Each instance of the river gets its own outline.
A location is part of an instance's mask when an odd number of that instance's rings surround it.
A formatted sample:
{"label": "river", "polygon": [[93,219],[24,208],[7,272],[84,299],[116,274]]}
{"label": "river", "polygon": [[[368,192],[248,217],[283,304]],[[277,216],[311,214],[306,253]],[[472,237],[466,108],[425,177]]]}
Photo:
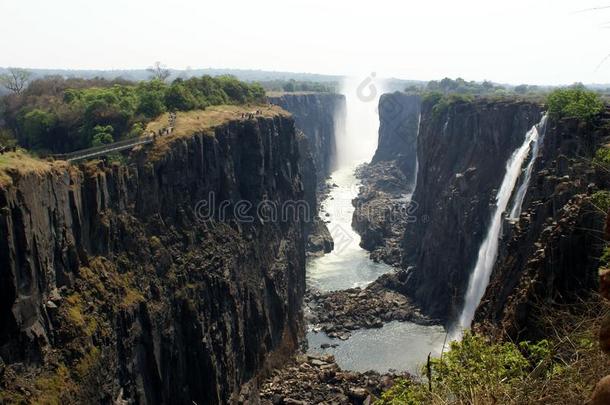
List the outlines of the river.
{"label": "river", "polygon": [[[442,349],[446,334],[442,326],[423,326],[408,322],[391,322],[378,329],[365,329],[354,331],[348,340],[331,339],[322,332],[309,331],[307,337],[310,354],[330,353],[334,355],[337,363],[344,369],[363,372],[369,370],[384,372],[391,370],[407,371],[413,374],[418,374],[429,353],[438,356]],[[376,263],[369,259],[369,253],[359,246],[360,236],[353,230],[351,225],[354,208],[352,201],[357,195],[360,182],[353,175],[358,164],[351,164],[333,172],[329,183],[335,185],[322,205],[320,215],[326,222],[335,242],[335,248],[333,252],[320,257],[311,258],[307,265],[307,286],[324,292],[355,287],[364,287],[383,274],[394,271],[392,267],[382,263]],[[337,345],[324,349],[319,346],[325,343]]]}

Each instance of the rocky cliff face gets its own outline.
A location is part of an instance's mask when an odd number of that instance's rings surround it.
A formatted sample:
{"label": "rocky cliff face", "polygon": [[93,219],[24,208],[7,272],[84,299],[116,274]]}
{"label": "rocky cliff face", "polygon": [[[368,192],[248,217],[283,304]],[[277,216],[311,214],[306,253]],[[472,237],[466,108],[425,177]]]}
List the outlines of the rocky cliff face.
{"label": "rocky cliff face", "polygon": [[352,223],[353,227],[361,236],[361,246],[371,252],[371,258],[376,261],[381,261],[394,266],[401,266],[402,254],[400,243],[403,236],[406,224],[409,220],[409,206],[407,197],[413,190],[417,167],[417,140],[420,117],[421,98],[416,95],[410,95],[400,92],[382,94],[379,103],[379,117],[380,121],[378,147],[371,162],[358,170],[357,177],[361,179],[362,185],[355,201],[355,210]]}
{"label": "rocky cliff face", "polygon": [[526,133],[541,117],[541,108],[537,105],[525,102],[480,100],[472,102],[437,103],[423,102],[417,152],[419,165],[416,188],[412,197],[413,212],[416,220],[406,226],[403,242],[403,267],[413,266],[408,275],[406,293],[430,316],[441,319],[454,319],[460,310],[470,274],[476,261],[478,250],[487,229],[494,203],[495,194],[503,179],[507,160],[512,153],[523,141]]}
{"label": "rocky cliff face", "polygon": [[417,141],[421,103],[421,98],[417,95],[410,95],[400,92],[382,94],[379,101],[379,117],[380,121],[378,147],[372,160],[372,164],[383,161],[396,161],[397,166],[402,170],[406,178],[407,184],[412,184],[416,175]]}
{"label": "rocky cliff face", "polygon": [[334,247],[331,235],[325,224],[318,216],[318,196],[323,195],[327,179],[333,169],[336,152],[336,129],[345,118],[345,97],[339,94],[319,93],[288,93],[280,96],[269,97],[270,102],[281,107],[292,114],[299,132],[300,146],[303,155],[308,157],[303,165],[303,176],[305,183],[305,197],[314,220],[306,224],[305,231],[307,238],[307,254],[317,255],[330,252]]}
{"label": "rocky cliff face", "polygon": [[323,183],[333,169],[334,161],[336,154],[336,139],[335,130],[338,120],[344,119],[345,113],[345,96],[337,94],[317,93],[288,93],[280,96],[269,97],[270,102],[279,106],[292,114],[296,125],[304,134],[308,140],[310,149],[313,156],[319,183]]}
{"label": "rocky cliff face", "polygon": [[517,222],[505,222],[503,240],[497,262],[485,295],[476,313],[475,322],[482,328],[499,326],[500,331],[516,339],[537,338],[535,325],[536,307],[548,303],[568,303],[576,296],[584,297],[583,292],[595,290],[597,283],[598,259],[604,246],[603,233],[605,213],[591,203],[591,195],[596,189],[595,185],[608,188],[607,174],[597,174],[592,159],[599,144],[607,132],[597,125],[585,125],[575,120],[550,121],[539,152],[524,204],[522,214]]}
{"label": "rocky cliff face", "polygon": [[237,398],[241,385],[254,377],[265,366],[282,360],[296,345],[302,330],[302,301],[305,285],[303,217],[292,212],[276,222],[255,213],[304,197],[298,142],[292,118],[279,116],[232,121],[217,127],[214,131],[173,140],[157,159],[151,159],[146,149],[133,154],[130,165],[90,163],[75,168],[56,164],[43,170],[11,173],[11,181],[0,186],[0,392],[0,400],[110,403],[118,397],[141,404],[172,403],[218,404]]}

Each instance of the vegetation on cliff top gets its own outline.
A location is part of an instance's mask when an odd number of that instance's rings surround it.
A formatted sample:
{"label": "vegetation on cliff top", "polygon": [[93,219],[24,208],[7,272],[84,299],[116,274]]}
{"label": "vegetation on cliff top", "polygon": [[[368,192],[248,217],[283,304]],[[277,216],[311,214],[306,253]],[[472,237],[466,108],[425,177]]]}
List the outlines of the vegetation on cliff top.
{"label": "vegetation on cliff top", "polygon": [[576,118],[586,122],[590,122],[595,117],[602,112],[604,108],[604,104],[599,95],[592,91],[588,90],[583,86],[576,85],[569,88],[556,89],[549,94],[547,98],[548,111],[552,118]]}
{"label": "vegetation on cliff top", "polygon": [[[154,145],[151,155],[153,159],[163,154],[169,147],[172,141],[178,137],[190,136],[195,133],[207,133],[215,127],[233,119],[237,120],[248,114],[259,112],[256,116],[261,117],[271,117],[279,115],[287,114],[284,110],[277,106],[272,105],[260,106],[250,106],[220,105],[218,106],[212,106],[203,111],[199,110],[180,112],[176,114],[175,128],[171,136],[167,136],[158,138]],[[168,121],[168,114],[164,114],[147,124],[146,131],[157,132],[166,126]]]}
{"label": "vegetation on cliff top", "polygon": [[43,161],[31,156],[23,150],[16,150],[18,151],[0,154],[0,186],[12,183],[12,175],[20,175],[32,172],[40,174],[46,173],[54,167],[60,167],[65,168],[65,162],[59,162],[51,163]]}
{"label": "vegetation on cliff top", "polygon": [[10,132],[21,146],[39,152],[62,153],[140,135],[146,123],[167,111],[186,111],[202,109],[212,105],[256,103],[264,100],[265,94],[261,85],[244,83],[231,76],[210,77],[204,76],[187,80],[177,79],[170,84],[158,79],[136,83],[121,81],[66,79],[59,77],[51,77],[35,80],[23,91],[5,96],[2,100],[3,117],[7,127],[2,131],[2,138],[11,139]]}

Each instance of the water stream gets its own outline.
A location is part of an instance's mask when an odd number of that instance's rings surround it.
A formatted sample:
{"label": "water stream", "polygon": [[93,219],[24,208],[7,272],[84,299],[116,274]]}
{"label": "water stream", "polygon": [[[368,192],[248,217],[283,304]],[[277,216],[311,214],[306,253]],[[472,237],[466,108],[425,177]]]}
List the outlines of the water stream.
{"label": "water stream", "polygon": [[[347,113],[345,128],[338,130],[337,144],[339,168],[333,172],[329,183],[333,185],[327,198],[322,204],[320,215],[327,223],[335,244],[334,252],[308,260],[307,268],[307,287],[327,291],[366,286],[383,274],[394,271],[391,266],[370,260],[369,253],[360,247],[360,237],[351,227],[354,208],[352,201],[358,194],[360,183],[355,177],[355,169],[361,162],[369,162],[376,148],[379,119],[376,111],[379,95],[363,97],[358,92],[362,90],[362,84],[352,80],[347,82],[343,92],[346,96]],[[444,328],[437,326],[423,326],[408,322],[391,322],[378,329],[365,329],[354,331],[348,340],[331,339],[322,332],[308,332],[307,337],[310,353],[332,353],[339,366],[347,370],[360,371],[375,370],[383,373],[391,369],[418,373],[430,352],[434,355],[440,355],[446,335]],[[335,346],[322,349],[321,345],[326,343]],[[366,91],[372,91],[370,85]]]}
{"label": "water stream", "polygon": [[496,207],[485,238],[479,249],[477,262],[471,274],[464,305],[456,330],[453,334],[453,339],[459,339],[463,330],[470,328],[477,307],[486,290],[497,256],[499,241],[503,220],[518,180],[522,173],[523,164],[532,150],[531,158],[526,170],[526,174],[523,184],[519,189],[515,197],[511,213],[519,214],[531,174],[532,166],[537,156],[539,138],[546,121],[546,114],[542,120],[527,132],[523,144],[515,150],[507,162],[505,176],[496,197]]}

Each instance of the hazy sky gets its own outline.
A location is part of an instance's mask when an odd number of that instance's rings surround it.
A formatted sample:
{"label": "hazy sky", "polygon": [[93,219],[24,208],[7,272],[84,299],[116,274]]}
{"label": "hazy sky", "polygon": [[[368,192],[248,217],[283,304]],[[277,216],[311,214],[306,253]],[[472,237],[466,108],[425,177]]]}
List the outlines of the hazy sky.
{"label": "hazy sky", "polygon": [[447,1],[443,0],[407,1],[378,0],[369,2],[326,0],[174,0],[170,1],[144,0],[0,0],[0,66],[63,68],[145,68],[158,59],[173,68],[200,67],[239,68],[336,74],[363,74],[375,71],[378,75],[425,80],[460,76],[469,80],[489,79],[497,82],[555,84],[578,82],[610,82],[610,60],[597,67],[610,52],[610,9],[578,12],[583,9],[610,5],[610,0],[521,0],[503,1],[477,0]]}

